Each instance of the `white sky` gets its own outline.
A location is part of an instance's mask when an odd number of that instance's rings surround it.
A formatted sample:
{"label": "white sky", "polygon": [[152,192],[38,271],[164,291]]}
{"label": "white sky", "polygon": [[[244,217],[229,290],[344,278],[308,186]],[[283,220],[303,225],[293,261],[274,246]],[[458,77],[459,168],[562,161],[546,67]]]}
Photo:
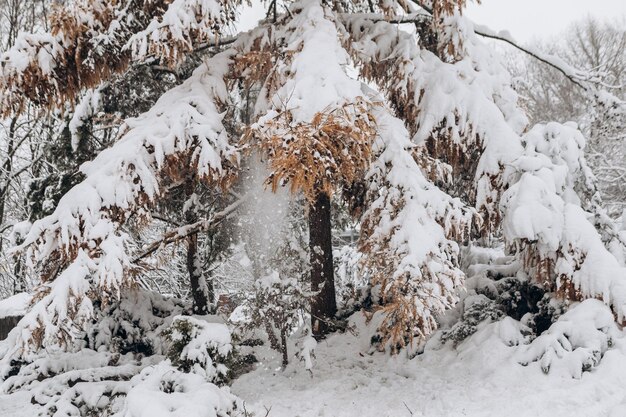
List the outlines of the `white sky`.
{"label": "white sky", "polygon": [[487,26],[496,31],[508,30],[517,41],[526,42],[536,38],[550,38],[556,36],[564,30],[572,23],[589,15],[605,20],[626,16],[626,0],[481,0],[481,5],[469,1],[465,14],[475,22]]}

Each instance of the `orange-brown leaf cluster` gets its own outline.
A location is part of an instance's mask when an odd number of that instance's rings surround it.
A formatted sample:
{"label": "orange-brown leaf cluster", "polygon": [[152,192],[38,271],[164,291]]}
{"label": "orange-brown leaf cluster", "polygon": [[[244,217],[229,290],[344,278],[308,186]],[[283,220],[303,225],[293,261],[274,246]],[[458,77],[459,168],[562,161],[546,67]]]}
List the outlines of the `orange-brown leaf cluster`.
{"label": "orange-brown leaf cluster", "polygon": [[252,126],[246,134],[247,142],[256,141],[268,157],[271,173],[267,183],[275,190],[280,186],[289,183],[292,191],[302,191],[307,198],[313,200],[321,191],[331,196],[334,191],[361,178],[370,161],[371,147],[376,133],[374,121],[364,100],[356,103],[349,103],[337,108],[316,114],[310,123],[293,123],[289,110],[279,112],[271,119],[259,126]]}

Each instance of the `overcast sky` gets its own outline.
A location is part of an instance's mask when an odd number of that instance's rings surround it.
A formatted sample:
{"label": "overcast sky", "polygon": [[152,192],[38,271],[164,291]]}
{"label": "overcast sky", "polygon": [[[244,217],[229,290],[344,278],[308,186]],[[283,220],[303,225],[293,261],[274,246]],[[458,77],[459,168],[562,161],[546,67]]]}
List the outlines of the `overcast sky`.
{"label": "overcast sky", "polygon": [[626,0],[481,0],[481,4],[470,2],[465,12],[467,16],[477,23],[485,25],[495,30],[508,30],[517,41],[526,42],[534,38],[549,38],[559,34],[573,22],[584,18],[588,15],[594,16],[600,19],[612,19],[626,15]]}

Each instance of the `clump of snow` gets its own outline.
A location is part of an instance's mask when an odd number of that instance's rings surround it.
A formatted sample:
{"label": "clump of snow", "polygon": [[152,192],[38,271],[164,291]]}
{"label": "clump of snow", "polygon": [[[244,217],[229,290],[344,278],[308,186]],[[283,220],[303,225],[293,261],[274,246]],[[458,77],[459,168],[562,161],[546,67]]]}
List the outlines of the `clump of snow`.
{"label": "clump of snow", "polygon": [[74,109],[74,112],[68,125],[71,136],[71,145],[73,150],[76,151],[79,145],[80,139],[79,131],[87,119],[95,115],[100,101],[100,93],[99,89],[89,89],[84,94]]}
{"label": "clump of snow", "polygon": [[289,46],[288,50],[295,52],[292,62],[280,63],[285,67],[280,69],[280,75],[286,78],[279,89],[272,94],[268,103],[260,99],[255,110],[258,113],[269,111],[256,122],[261,125],[272,118],[280,111],[288,111],[292,114],[293,124],[304,123],[311,123],[316,114],[341,107],[346,103],[354,103],[363,98],[360,82],[347,76],[345,68],[349,62],[349,56],[342,46],[334,19],[334,13],[317,1],[304,0],[293,5],[294,15],[283,30],[284,43]]}
{"label": "clump of snow", "polygon": [[27,293],[19,293],[7,298],[0,301],[0,318],[9,317],[23,316],[26,312],[32,300],[32,295]]}
{"label": "clump of snow", "polygon": [[310,335],[305,337],[302,341],[302,346],[299,355],[301,359],[304,363],[305,369],[312,372],[313,366],[313,358],[315,358],[315,350],[317,346],[317,341]]}
{"label": "clump of snow", "polygon": [[221,388],[207,381],[201,375],[184,373],[164,361],[157,365],[145,368],[140,374],[132,378],[124,407],[122,411],[112,416],[117,417],[220,417],[233,416],[241,406],[235,396],[231,394],[228,388]]}

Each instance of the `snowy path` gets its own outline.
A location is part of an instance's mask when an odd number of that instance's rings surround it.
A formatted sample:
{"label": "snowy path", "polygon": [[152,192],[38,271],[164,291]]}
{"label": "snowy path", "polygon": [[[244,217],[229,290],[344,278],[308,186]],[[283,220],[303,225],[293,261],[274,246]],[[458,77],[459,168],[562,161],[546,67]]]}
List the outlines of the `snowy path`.
{"label": "snowy path", "polygon": [[469,416],[474,417],[578,417],[626,417],[626,410],[618,411],[615,407],[626,398],[626,348],[622,341],[606,354],[599,368],[577,380],[555,375],[544,375],[537,366],[521,367],[511,357],[515,349],[508,347],[493,335],[492,329],[487,328],[475,335],[457,351],[447,350],[433,351],[409,361],[365,354],[368,342],[349,335],[334,336],[318,347],[316,368],[312,377],[297,364],[291,365],[285,372],[260,368],[234,382],[233,391],[246,401],[247,410],[258,410],[261,416],[271,407],[268,417],[370,417],[400,417],[404,416],[443,417]]}

